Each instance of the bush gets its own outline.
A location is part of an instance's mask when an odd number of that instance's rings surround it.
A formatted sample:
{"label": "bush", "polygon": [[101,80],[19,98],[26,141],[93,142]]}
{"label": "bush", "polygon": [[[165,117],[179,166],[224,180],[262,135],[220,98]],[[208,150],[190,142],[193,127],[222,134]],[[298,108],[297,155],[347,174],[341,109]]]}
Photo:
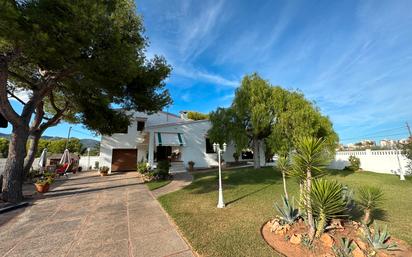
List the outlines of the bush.
{"label": "bush", "polygon": [[350,166],[345,167],[346,170],[354,171],[358,171],[360,168],[361,163],[359,158],[356,157],[351,155],[349,158]]}
{"label": "bush", "polygon": [[361,209],[364,213],[363,219],[363,223],[368,224],[369,224],[372,218],[373,211],[379,208],[382,204],[384,200],[384,194],[382,190],[380,188],[371,186],[363,186],[358,189],[358,202],[357,202]]}
{"label": "bush", "polygon": [[155,173],[155,178],[158,179],[167,179],[169,176],[169,170],[171,165],[170,165],[169,161],[165,160],[163,161],[159,161],[157,167],[157,168],[154,173]]}
{"label": "bush", "polygon": [[94,167],[95,169],[99,169],[99,161],[95,161],[95,166]]}
{"label": "bush", "polygon": [[234,157],[235,162],[238,162],[240,157],[240,154],[238,152],[234,152],[233,155],[233,159]]}
{"label": "bush", "polygon": [[150,169],[149,170],[149,166],[147,162],[139,162],[137,165],[137,171],[142,174],[148,173]]}

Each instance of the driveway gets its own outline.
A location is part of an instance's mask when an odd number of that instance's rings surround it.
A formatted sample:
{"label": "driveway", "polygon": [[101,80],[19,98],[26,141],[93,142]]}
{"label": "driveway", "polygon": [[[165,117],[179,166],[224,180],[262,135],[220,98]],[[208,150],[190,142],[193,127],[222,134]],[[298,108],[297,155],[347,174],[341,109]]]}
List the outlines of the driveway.
{"label": "driveway", "polygon": [[[146,186],[137,178],[136,173],[119,173],[104,177],[97,176],[97,173],[89,172],[83,172],[68,179],[61,185],[53,189],[42,199],[37,200],[23,211],[14,211],[16,213],[0,214],[0,256],[54,256],[128,256],[132,257],[145,256],[174,256],[179,257],[194,256],[189,246],[181,236]],[[7,218],[14,215],[11,219]]]}

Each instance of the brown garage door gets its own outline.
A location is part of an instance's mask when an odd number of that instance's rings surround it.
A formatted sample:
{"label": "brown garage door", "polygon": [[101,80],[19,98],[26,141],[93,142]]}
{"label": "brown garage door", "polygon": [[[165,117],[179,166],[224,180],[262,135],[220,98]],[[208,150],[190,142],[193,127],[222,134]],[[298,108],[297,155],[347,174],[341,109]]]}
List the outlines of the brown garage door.
{"label": "brown garage door", "polygon": [[137,149],[113,149],[112,156],[112,171],[127,171],[136,170],[137,158]]}

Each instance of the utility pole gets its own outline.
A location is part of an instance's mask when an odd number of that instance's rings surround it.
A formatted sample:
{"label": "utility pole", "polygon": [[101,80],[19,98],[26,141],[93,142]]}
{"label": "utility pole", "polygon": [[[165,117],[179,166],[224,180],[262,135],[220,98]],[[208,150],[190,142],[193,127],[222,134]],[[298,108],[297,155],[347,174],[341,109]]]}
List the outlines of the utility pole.
{"label": "utility pole", "polygon": [[68,148],[68,144],[69,140],[72,127],[70,126],[69,128],[68,135],[66,143],[65,149],[68,149],[67,146]]}
{"label": "utility pole", "polygon": [[409,136],[412,140],[412,133],[409,125],[407,121],[406,123],[405,121],[407,129],[409,133]]}

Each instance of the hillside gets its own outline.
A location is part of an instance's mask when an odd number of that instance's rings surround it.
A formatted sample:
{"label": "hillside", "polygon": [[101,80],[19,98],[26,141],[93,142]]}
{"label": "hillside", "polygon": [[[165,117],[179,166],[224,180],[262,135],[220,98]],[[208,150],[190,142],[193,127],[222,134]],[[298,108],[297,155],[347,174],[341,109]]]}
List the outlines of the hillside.
{"label": "hillside", "polygon": [[[98,140],[90,139],[80,139],[80,142],[84,148],[91,147],[89,148],[93,148],[99,145],[100,142]],[[50,140],[54,140],[65,139],[61,137],[43,136],[42,136],[42,139]],[[0,133],[0,138],[5,138],[10,139],[10,134]]]}

